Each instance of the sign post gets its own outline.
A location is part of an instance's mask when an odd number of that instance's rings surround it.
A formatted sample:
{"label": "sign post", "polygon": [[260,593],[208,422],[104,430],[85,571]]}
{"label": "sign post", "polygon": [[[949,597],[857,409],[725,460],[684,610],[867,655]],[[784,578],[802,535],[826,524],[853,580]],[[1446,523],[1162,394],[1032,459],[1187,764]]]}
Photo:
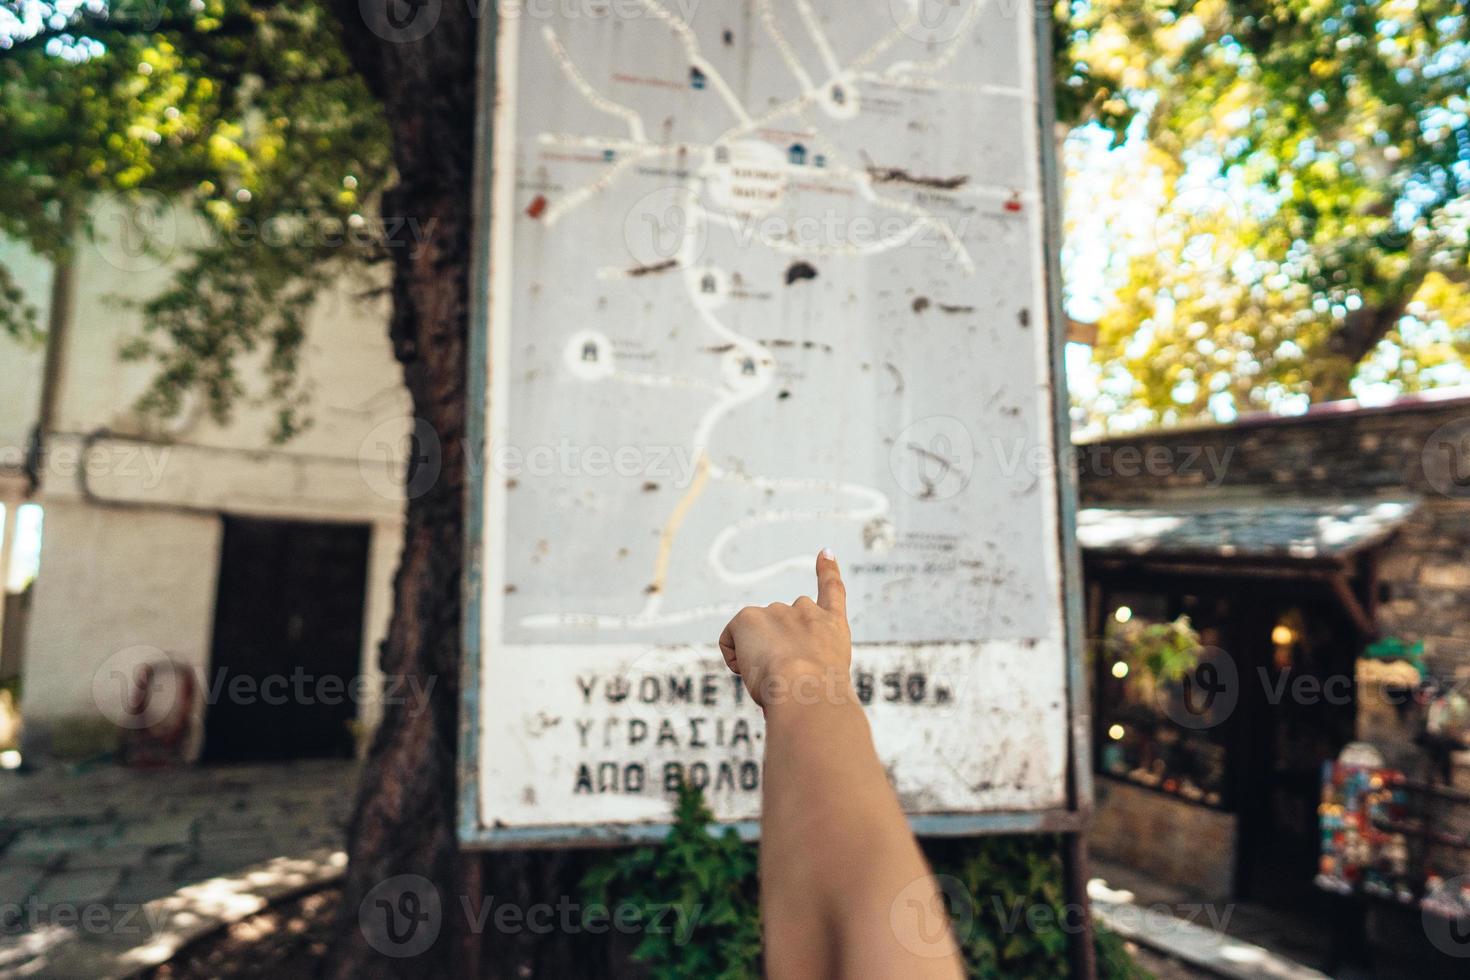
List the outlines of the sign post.
{"label": "sign post", "polygon": [[470,388],[472,405],[461,828],[466,847],[508,848],[647,841],[665,833],[676,786],[699,785],[718,820],[758,835],[763,722],[714,645],[723,623],[740,608],[810,593],[815,552],[834,547],[848,583],[856,689],[866,703],[878,748],[916,832],[932,836],[1024,831],[1069,833],[1069,881],[1081,889],[1091,788],[1065,392],[1048,14],[1016,0],[630,1],[536,15],[528,8],[484,26]]}

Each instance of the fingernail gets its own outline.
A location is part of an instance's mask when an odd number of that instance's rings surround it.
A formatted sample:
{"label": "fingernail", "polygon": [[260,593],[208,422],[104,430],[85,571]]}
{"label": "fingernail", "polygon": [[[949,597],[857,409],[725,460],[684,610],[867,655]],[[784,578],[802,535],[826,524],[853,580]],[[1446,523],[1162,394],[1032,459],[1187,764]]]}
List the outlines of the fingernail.
{"label": "fingernail", "polygon": [[821,556],[829,560],[835,561],[835,553],[831,547],[825,547],[820,552]]}

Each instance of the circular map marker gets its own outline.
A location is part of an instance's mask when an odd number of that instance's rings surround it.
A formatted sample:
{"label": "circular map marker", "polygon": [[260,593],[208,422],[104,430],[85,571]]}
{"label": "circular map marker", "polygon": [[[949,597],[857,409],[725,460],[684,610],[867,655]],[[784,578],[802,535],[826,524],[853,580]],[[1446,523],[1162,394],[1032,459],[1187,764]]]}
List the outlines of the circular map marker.
{"label": "circular map marker", "polygon": [[610,376],[614,370],[612,343],[604,334],[593,331],[579,331],[570,337],[564,349],[564,358],[571,372],[578,377],[589,380]]}

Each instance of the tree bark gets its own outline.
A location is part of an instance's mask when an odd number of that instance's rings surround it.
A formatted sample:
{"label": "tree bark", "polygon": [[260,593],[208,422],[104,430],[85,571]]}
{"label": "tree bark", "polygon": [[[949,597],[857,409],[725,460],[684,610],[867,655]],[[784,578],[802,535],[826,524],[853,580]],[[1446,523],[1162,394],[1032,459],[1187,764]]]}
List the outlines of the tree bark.
{"label": "tree bark", "polygon": [[1348,314],[1340,325],[1327,339],[1312,380],[1311,401],[1322,402],[1351,397],[1351,382],[1358,366],[1388,334],[1403,315],[1413,294],[1422,280],[1421,276],[1409,283],[1403,284],[1396,294],[1377,306],[1364,306]]}
{"label": "tree bark", "polygon": [[[482,459],[481,449],[466,447],[468,322],[476,104],[477,15],[494,16],[493,4],[400,0],[332,0],[349,56],[384,107],[399,181],[383,200],[385,227],[405,226],[413,218],[423,242],[392,242],[391,338],[417,418],[430,425],[439,440],[439,477],[406,503],[403,551],[394,584],[394,613],[380,659],[385,676],[403,680],[398,689],[431,693],[386,706],[362,775],[348,838],[349,859],[341,917],[323,972],[341,980],[364,978],[614,976],[624,973],[629,942],[562,928],[564,906],[573,900],[590,857],[586,853],[559,851],[481,855],[458,848],[456,809],[461,657],[461,591],[467,451]],[[373,915],[374,887],[407,874],[432,882],[440,908],[437,938],[428,949],[407,957],[368,939],[360,914]],[[399,4],[399,12],[438,16],[433,28],[417,41],[385,39],[363,17],[372,2]],[[554,922],[549,930],[530,923],[497,928],[493,911],[509,903],[524,914],[537,905],[550,905]]]}
{"label": "tree bark", "polygon": [[[439,475],[423,492],[407,500],[403,549],[394,584],[394,612],[380,663],[386,677],[416,680],[429,696],[386,705],[362,775],[348,838],[349,861],[341,919],[327,965],[327,975],[342,978],[381,977],[476,976],[478,945],[460,923],[458,896],[479,897],[480,862],[465,859],[457,847],[455,809],[458,725],[465,430],[465,382],[474,113],[475,27],[465,4],[442,3],[437,25],[418,41],[394,42],[372,33],[356,0],[333,0],[348,54],[382,104],[391,131],[398,183],[382,200],[385,228],[394,228],[396,219],[416,219],[424,239],[416,249],[407,241],[392,242],[392,308],[390,334],[416,416],[432,427],[439,441]],[[438,888],[442,920],[436,942],[419,956],[393,957],[374,947],[360,927],[359,911],[372,888],[398,875],[421,875]]]}

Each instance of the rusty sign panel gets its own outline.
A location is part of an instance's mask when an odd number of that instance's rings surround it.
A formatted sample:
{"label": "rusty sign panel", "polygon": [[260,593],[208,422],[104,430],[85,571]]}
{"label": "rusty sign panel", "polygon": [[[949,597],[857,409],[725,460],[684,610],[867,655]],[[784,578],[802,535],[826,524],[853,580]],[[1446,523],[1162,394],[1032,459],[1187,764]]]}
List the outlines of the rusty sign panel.
{"label": "rusty sign panel", "polygon": [[844,565],[855,646],[854,678],[904,806],[922,828],[933,832],[1063,826],[1074,805],[1077,666],[1065,598],[1071,578],[1058,352],[1048,111],[1039,102],[1046,27],[1014,0],[759,0],[622,0],[524,10],[487,31],[495,77],[485,80],[483,235],[471,382],[476,404],[462,837],[487,846],[649,837],[670,817],[672,790],[684,779],[702,787],[718,818],[752,828],[761,801],[762,718],[719,657],[715,637],[735,610],[812,592],[814,554],[829,545]]}

